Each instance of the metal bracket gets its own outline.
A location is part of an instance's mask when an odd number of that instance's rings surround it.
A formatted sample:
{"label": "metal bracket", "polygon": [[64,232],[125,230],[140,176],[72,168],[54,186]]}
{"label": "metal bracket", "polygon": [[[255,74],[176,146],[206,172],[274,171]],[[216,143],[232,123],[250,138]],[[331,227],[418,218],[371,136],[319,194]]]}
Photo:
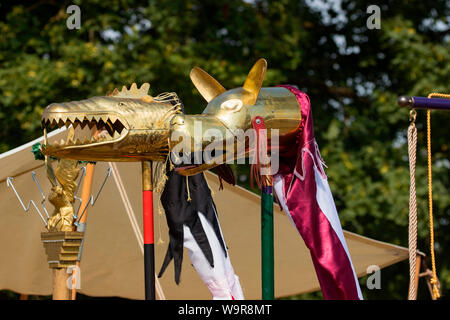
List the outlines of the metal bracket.
{"label": "metal bracket", "polygon": [[[100,188],[97,193],[95,197],[91,194],[91,195],[88,202],[84,207],[79,217],[78,216],[77,214],[74,214],[75,222],[74,224],[78,227],[80,224],[79,222],[83,216],[86,210],[89,205],[89,203],[92,207],[96,202],[108,178],[110,177],[112,168],[110,166],[107,170],[107,171],[106,175],[102,183]],[[77,200],[78,198],[80,202],[80,204],[77,211],[75,212],[79,212],[80,206],[81,208],[82,200],[79,198],[77,196]]]}
{"label": "metal bracket", "polygon": [[[46,197],[42,189],[34,171],[32,171],[31,174],[34,181],[42,197],[41,205],[48,219],[45,219],[43,215],[34,201],[35,200],[30,200],[26,206],[17,191],[13,183],[13,177],[7,177],[6,182],[7,186],[12,188],[17,198],[25,212],[29,212],[31,204],[34,207],[46,226],[48,225],[47,221],[50,217],[47,210],[45,206]],[[107,169],[107,172],[105,177],[100,188],[95,197],[91,195],[89,200],[84,207],[84,208],[79,218],[77,214],[82,205],[82,199],[79,197],[77,195],[79,188],[84,178],[86,171],[86,167],[79,168],[82,172],[78,182],[78,184],[74,193],[74,199],[79,201],[80,203],[78,207],[77,213],[74,213],[75,224],[77,227],[81,224],[79,222],[86,210],[90,203],[92,207],[95,204],[107,180],[111,174],[111,167]]]}
{"label": "metal bracket", "polygon": [[[30,205],[33,205],[34,207],[46,226],[47,226],[47,220],[46,220],[33,200],[29,201],[27,206],[25,206],[20,196],[16,190],[12,181],[13,179],[12,177],[8,177],[6,180],[7,184],[7,187],[11,187],[13,190],[16,196],[23,208],[25,212],[28,212],[30,208]],[[43,208],[47,216],[48,220],[49,216],[44,204],[46,199],[44,194],[39,184],[34,171],[31,174],[43,198],[41,205]]]}

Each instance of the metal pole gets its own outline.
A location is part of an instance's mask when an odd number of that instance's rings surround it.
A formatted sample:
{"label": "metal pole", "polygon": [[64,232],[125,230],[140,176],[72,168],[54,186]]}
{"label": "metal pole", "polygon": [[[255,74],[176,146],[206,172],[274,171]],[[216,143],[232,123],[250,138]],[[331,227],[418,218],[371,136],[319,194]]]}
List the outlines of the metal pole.
{"label": "metal pole", "polygon": [[262,300],[274,300],[274,235],[273,212],[273,203],[272,186],[263,186],[261,194],[261,237],[262,271]]}
{"label": "metal pole", "polygon": [[398,105],[402,107],[406,107],[418,109],[425,109],[446,110],[450,110],[450,100],[443,98],[436,98],[432,97],[432,98],[413,96],[409,97],[403,96],[398,97]]}
{"label": "metal pole", "polygon": [[[80,218],[77,226],[77,231],[82,232],[86,232],[87,207],[89,203],[92,187],[95,168],[95,163],[87,163],[86,166],[85,177],[83,181],[82,193],[81,198],[79,209],[76,216]],[[81,245],[79,251],[79,258],[77,262],[76,261],[76,266],[73,270],[72,275],[72,283],[71,300],[76,300],[77,279],[79,278],[76,273],[80,269],[81,255],[84,244],[85,235],[84,233]],[[83,213],[83,205],[86,206]]]}
{"label": "metal pole", "polygon": [[[274,235],[273,212],[273,177],[269,174],[261,174],[261,254],[262,300],[274,300]],[[261,170],[263,166],[270,173],[270,160],[266,163],[261,165],[262,160],[267,157],[268,148],[267,147],[267,133],[263,118],[259,116],[255,116],[252,120],[252,125],[256,132],[256,153],[257,165],[256,170]],[[256,173],[257,176],[261,171]]]}
{"label": "metal pole", "polygon": [[153,196],[152,173],[152,161],[142,161],[142,179],[143,201],[143,222],[144,244],[144,265],[145,287],[145,300],[155,300],[155,274],[154,251],[154,236],[153,213]]}

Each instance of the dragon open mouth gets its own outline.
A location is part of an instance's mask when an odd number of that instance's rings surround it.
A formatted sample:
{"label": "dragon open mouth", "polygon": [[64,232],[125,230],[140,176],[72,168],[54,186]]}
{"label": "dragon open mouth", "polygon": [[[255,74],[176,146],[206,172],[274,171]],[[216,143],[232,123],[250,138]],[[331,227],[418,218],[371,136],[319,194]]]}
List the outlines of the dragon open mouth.
{"label": "dragon open mouth", "polygon": [[57,114],[44,114],[42,118],[42,127],[45,129],[60,128],[64,127],[73,129],[69,130],[67,138],[53,144],[45,146],[48,151],[52,149],[71,148],[77,148],[111,143],[116,142],[124,138],[128,132],[127,126],[117,116],[109,114],[100,115],[102,114],[84,115],[81,117],[76,115],[64,114],[59,113]]}

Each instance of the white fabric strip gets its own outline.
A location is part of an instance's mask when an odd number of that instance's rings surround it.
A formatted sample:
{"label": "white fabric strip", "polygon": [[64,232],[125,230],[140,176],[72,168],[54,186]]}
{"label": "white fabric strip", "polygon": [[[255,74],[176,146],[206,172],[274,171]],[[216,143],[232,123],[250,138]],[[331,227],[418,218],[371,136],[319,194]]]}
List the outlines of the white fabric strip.
{"label": "white fabric strip", "polygon": [[300,232],[298,230],[287,206],[284,190],[284,180],[281,175],[275,175],[273,180],[274,188],[276,194],[282,208],[290,220],[292,224],[296,230],[299,234],[301,236]]}
{"label": "white fabric strip", "polygon": [[202,226],[208,239],[213,254],[214,264],[212,268],[194,238],[189,228],[185,225],[183,226],[184,230],[184,246],[187,250],[192,264],[197,272],[212,294],[214,300],[230,300],[233,298],[236,300],[243,300],[244,297],[238,276],[234,272],[229,256],[225,257],[223,250],[211,225],[202,213],[198,212]]}

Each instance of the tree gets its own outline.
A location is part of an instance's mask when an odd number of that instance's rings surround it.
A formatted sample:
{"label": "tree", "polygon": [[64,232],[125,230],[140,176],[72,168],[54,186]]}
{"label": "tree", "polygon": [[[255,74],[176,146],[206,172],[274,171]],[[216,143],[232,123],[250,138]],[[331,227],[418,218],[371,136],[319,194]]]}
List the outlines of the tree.
{"label": "tree", "polygon": [[[316,135],[323,157],[329,166],[327,173],[344,228],[376,239],[407,246],[408,202],[409,177],[406,142],[408,111],[397,107],[396,100],[399,95],[427,95],[430,91],[450,92],[449,1],[384,1],[381,5],[381,29],[368,29],[366,8],[373,2],[359,0],[325,1],[261,0],[249,1],[233,0],[226,2],[190,0],[186,1],[74,1],[57,2],[41,0],[32,5],[24,1],[0,4],[0,120],[0,153],[41,135],[40,116],[45,106],[56,101],[76,100],[105,93],[126,83],[150,81],[152,94],[174,90],[182,99],[188,113],[201,112],[206,105],[189,80],[189,71],[194,66],[202,67],[215,77],[227,88],[241,86],[250,67],[260,57],[267,58],[269,65],[265,86],[287,83],[296,84],[311,97]],[[449,224],[448,125],[450,114],[443,112],[432,112],[433,186],[434,194],[437,266],[444,295],[448,295],[450,284],[450,257],[445,255],[445,248],[450,245],[450,234],[445,232]],[[424,113],[420,111],[417,122],[419,133],[417,188],[419,203],[419,248],[428,253],[426,161]],[[406,262],[382,271],[382,290],[363,290],[367,298],[406,298],[408,283],[408,270]],[[81,29],[68,30],[66,8],[73,3],[81,8]],[[241,184],[248,187],[248,166],[234,167]],[[427,298],[427,293],[421,290],[419,298]]]}

